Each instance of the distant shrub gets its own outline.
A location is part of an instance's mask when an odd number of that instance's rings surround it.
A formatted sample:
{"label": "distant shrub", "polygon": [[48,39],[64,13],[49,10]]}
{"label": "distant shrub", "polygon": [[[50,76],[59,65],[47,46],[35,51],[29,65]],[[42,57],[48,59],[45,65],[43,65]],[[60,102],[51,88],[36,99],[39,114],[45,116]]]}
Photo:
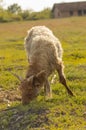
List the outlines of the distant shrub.
{"label": "distant shrub", "polygon": [[19,15],[12,15],[11,17],[12,21],[21,21],[22,19],[23,18]]}
{"label": "distant shrub", "polygon": [[0,22],[10,22],[14,21],[29,20],[35,20],[44,19],[48,19],[52,18],[52,13],[50,8],[45,9],[40,12],[34,12],[31,10],[23,10],[25,11],[21,10],[20,9],[20,8],[17,9],[17,13],[16,11],[17,5],[16,4],[12,6],[15,8],[13,10],[12,7],[10,7],[6,10],[2,9],[0,11]]}
{"label": "distant shrub", "polygon": [[30,12],[28,10],[24,10],[26,11],[23,11],[19,14],[22,18],[24,20],[29,20],[30,18]]}
{"label": "distant shrub", "polygon": [[0,22],[7,22],[11,21],[11,17],[9,13],[6,11],[2,10],[1,12],[0,10]]}
{"label": "distant shrub", "polygon": [[35,12],[31,13],[30,19],[33,20],[45,19],[49,19],[52,18],[52,13],[50,9],[48,8],[46,9],[42,10],[44,11],[39,12]]}
{"label": "distant shrub", "polygon": [[22,11],[20,6],[16,3],[13,4],[9,6],[8,7],[7,11],[11,13],[17,14],[21,12]]}

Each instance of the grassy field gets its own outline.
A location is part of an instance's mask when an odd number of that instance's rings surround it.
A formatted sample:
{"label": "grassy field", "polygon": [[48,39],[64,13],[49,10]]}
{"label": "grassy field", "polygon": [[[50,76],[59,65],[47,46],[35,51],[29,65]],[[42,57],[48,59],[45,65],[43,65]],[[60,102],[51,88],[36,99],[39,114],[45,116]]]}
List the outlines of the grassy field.
{"label": "grassy field", "polygon": [[[59,19],[50,20],[36,21],[18,22],[10,23],[1,23],[0,26],[0,130],[86,130],[86,17],[71,17],[73,18]],[[65,89],[58,81],[58,74],[57,77],[57,83],[51,85],[53,92],[53,97],[51,100],[45,101],[44,98],[43,93],[43,89],[40,94],[36,99],[26,106],[23,106],[20,101],[16,100],[20,97],[20,94],[17,88],[18,88],[19,82],[16,78],[17,77],[12,76],[8,70],[12,70],[11,71],[23,76],[24,78],[28,64],[26,55],[23,44],[24,42],[24,38],[27,34],[27,30],[36,25],[44,25],[50,28],[54,33],[60,40],[62,44],[64,51],[63,58],[65,66],[65,72],[67,79],[68,84],[75,95],[75,97],[69,97]]]}

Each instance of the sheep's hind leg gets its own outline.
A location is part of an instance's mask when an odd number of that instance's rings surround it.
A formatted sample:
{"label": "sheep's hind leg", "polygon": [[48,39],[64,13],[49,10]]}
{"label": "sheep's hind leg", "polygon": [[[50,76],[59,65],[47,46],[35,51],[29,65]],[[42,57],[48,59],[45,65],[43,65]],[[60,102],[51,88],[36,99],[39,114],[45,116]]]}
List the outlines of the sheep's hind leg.
{"label": "sheep's hind leg", "polygon": [[64,67],[64,66],[62,62],[58,63],[57,62],[56,69],[57,70],[59,77],[59,79],[62,85],[63,84],[64,85],[69,95],[74,96],[72,92],[68,86],[67,87],[66,79],[64,73],[64,69],[63,71]]}
{"label": "sheep's hind leg", "polygon": [[53,98],[52,97],[52,90],[49,83],[48,79],[46,79],[44,86],[45,99],[46,100]]}

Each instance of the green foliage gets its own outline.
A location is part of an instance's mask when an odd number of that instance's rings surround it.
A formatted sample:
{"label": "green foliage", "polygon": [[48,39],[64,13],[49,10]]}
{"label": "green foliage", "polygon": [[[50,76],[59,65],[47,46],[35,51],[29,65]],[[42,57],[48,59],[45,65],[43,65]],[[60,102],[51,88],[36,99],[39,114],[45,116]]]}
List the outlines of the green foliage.
{"label": "green foliage", "polygon": [[38,12],[33,12],[31,15],[31,19],[34,20],[44,19],[48,19],[52,18],[52,14],[50,9],[48,8],[46,9],[42,10],[44,11]]}
{"label": "green foliage", "polygon": [[23,20],[35,20],[44,19],[48,19],[52,18],[52,14],[50,9],[48,8],[46,9],[42,10],[44,11],[38,12],[32,12],[28,10],[23,11],[19,14],[22,16]]}
{"label": "green foliage", "polygon": [[6,22],[11,21],[11,18],[8,12],[3,10],[1,11],[0,12],[0,22]]}
{"label": "green foliage", "polygon": [[34,12],[31,10],[25,10],[23,11],[20,6],[16,5],[18,4],[14,4],[10,6],[9,6],[7,10],[5,10],[1,8],[0,11],[0,22],[10,22],[14,21],[29,20],[35,20],[44,19],[48,19],[52,18],[52,14],[50,9],[49,8],[42,10],[44,11],[38,12]]}
{"label": "green foliage", "polygon": [[2,4],[3,0],[0,0],[0,9],[2,9]]}
{"label": "green foliage", "polygon": [[30,18],[30,12],[27,10],[23,11],[20,13],[20,17],[21,16],[23,20],[29,20]]}
{"label": "green foliage", "polygon": [[7,11],[2,10],[1,12],[0,10],[0,22],[8,22],[17,21],[21,21],[22,19],[22,17],[21,16],[17,14],[13,14]]}
{"label": "green foliage", "polygon": [[9,8],[7,10],[11,13],[17,14],[21,12],[21,8],[18,4],[14,4],[7,7]]}

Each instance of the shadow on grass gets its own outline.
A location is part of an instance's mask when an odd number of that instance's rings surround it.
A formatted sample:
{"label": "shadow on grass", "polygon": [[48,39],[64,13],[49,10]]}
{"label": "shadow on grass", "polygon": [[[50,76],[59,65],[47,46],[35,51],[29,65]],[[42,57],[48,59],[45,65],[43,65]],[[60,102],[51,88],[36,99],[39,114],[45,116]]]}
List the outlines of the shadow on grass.
{"label": "shadow on grass", "polygon": [[18,105],[14,107],[7,108],[7,109],[0,111],[0,130],[28,130],[28,128],[30,129],[34,129],[43,127],[45,125],[49,126],[52,122],[53,121],[49,120],[47,114],[50,112],[48,107],[47,106],[45,101],[45,103],[41,101],[40,102],[34,101],[28,105],[24,106],[22,105]]}

